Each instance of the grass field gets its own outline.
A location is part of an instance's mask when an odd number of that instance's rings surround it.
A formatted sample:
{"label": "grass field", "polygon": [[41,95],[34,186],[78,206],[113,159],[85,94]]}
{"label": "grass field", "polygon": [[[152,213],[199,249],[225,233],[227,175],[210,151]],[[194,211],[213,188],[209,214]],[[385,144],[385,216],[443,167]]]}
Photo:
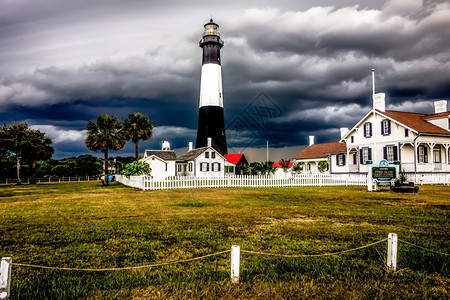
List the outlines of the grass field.
{"label": "grass field", "polygon": [[[370,193],[363,187],[284,188],[250,189],[216,189],[141,191],[115,183],[108,187],[101,187],[97,181],[14,186],[0,186],[0,257],[11,256],[14,262],[48,266],[86,268],[109,268],[135,266],[182,260],[231,249],[232,244],[240,245],[242,250],[284,254],[316,254],[341,251],[358,247],[386,238],[389,232],[397,233],[400,239],[435,251],[450,253],[450,186],[421,186],[418,195],[393,194],[388,190]],[[261,299],[290,299],[295,298],[332,299],[404,299],[409,298],[438,299],[449,298],[449,256],[437,254],[399,242],[398,272],[386,272],[386,254],[387,242],[383,242],[372,247],[341,255],[309,258],[284,258],[241,253],[240,284],[232,284],[230,280],[230,254],[226,253],[196,261],[136,270],[93,272],[40,269],[13,265],[11,299]]]}

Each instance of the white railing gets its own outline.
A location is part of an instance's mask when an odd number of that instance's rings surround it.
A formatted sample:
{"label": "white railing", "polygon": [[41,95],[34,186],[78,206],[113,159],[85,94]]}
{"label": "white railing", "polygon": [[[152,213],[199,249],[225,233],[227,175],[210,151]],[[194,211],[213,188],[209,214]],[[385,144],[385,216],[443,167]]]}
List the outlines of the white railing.
{"label": "white railing", "polygon": [[412,182],[416,184],[450,184],[450,174],[448,173],[434,173],[420,174],[416,174],[406,173],[407,181]]}
{"label": "white railing", "polygon": [[261,176],[239,175],[231,175],[223,177],[185,177],[187,176],[174,177],[164,180],[155,180],[147,176],[132,176],[129,178],[120,175],[116,175],[116,180],[126,185],[146,190],[177,189],[200,188],[217,188],[240,187],[283,187],[306,186],[319,186],[358,185],[362,186],[367,185],[367,174],[298,174],[300,175],[276,176]]}

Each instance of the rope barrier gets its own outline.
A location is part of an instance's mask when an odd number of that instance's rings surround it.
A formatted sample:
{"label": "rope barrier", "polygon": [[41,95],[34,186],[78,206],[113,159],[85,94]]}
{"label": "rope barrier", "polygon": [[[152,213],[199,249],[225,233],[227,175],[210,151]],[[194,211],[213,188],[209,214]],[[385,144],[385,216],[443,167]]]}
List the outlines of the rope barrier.
{"label": "rope barrier", "polygon": [[189,262],[203,259],[208,257],[217,256],[222,254],[231,252],[231,250],[228,250],[219,252],[198,257],[187,259],[175,261],[156,264],[145,265],[132,267],[108,268],[101,268],[97,269],[91,268],[80,268],[60,267],[56,267],[36,265],[21,263],[17,263],[13,262],[12,265],[16,266],[25,267],[39,268],[44,269],[61,270],[72,271],[84,271],[95,272],[112,271],[127,270],[131,270],[147,268],[156,267],[181,263]]}
{"label": "rope barrier", "polygon": [[294,258],[315,257],[328,256],[337,255],[341,254],[355,251],[370,247],[383,242],[387,241],[387,238],[374,242],[363,246],[352,249],[329,253],[317,254],[313,254],[309,255],[307,254],[293,255],[277,254],[261,252],[245,250],[240,251],[244,253],[255,254],[270,256],[283,257]]}
{"label": "rope barrier", "polygon": [[400,241],[407,244],[418,248],[424,250],[437,254],[448,256],[450,256],[450,254],[445,253],[441,252],[428,249],[424,247],[420,246],[414,244],[401,239],[397,239]]}

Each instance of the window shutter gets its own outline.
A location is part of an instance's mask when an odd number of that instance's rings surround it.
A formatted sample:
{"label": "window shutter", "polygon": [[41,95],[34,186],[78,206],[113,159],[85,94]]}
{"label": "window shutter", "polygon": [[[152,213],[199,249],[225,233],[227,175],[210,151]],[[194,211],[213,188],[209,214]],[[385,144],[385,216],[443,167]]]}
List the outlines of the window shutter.
{"label": "window shutter", "polygon": [[363,149],[361,149],[359,150],[360,154],[359,156],[360,160],[360,164],[361,164],[365,163],[363,161]]}
{"label": "window shutter", "polygon": [[209,163],[206,163],[207,169],[208,172],[209,170]]}
{"label": "window shutter", "polygon": [[336,165],[339,166],[339,154],[337,154],[336,157]]}
{"label": "window shutter", "polygon": [[363,125],[364,137],[368,137],[367,136],[366,124]]}
{"label": "window shutter", "polygon": [[373,133],[372,128],[372,123],[369,123],[370,133],[369,137],[373,136],[372,135],[372,131]]}
{"label": "window shutter", "polygon": [[428,150],[426,146],[424,146],[424,162],[427,163],[428,163],[428,152],[427,154]]}
{"label": "window shutter", "polygon": [[221,171],[221,164],[220,163],[216,163],[218,164],[218,171]]}
{"label": "window shutter", "polygon": [[387,147],[385,147],[387,146],[383,147],[383,159],[387,160]]}
{"label": "window shutter", "polygon": [[391,132],[391,122],[392,121],[388,120],[388,130],[387,134],[390,134]]}
{"label": "window shutter", "polygon": [[368,148],[368,160],[372,160],[372,149],[370,148]]}
{"label": "window shutter", "polygon": [[346,162],[346,155],[343,154],[342,156],[343,158],[343,166],[345,166]]}
{"label": "window shutter", "polygon": [[384,128],[384,121],[385,120],[381,121],[381,135],[385,135]]}
{"label": "window shutter", "polygon": [[393,148],[394,154],[394,161],[397,161],[398,159],[398,146],[394,146]]}

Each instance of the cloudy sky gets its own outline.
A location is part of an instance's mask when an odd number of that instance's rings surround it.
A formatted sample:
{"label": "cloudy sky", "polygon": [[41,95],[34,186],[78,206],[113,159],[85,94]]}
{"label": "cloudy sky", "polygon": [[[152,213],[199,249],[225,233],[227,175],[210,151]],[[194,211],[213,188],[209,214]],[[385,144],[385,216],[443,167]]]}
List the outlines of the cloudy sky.
{"label": "cloudy sky", "polygon": [[[159,149],[163,140],[169,140],[174,148],[185,147],[189,141],[195,141],[197,121],[202,53],[198,45],[205,24],[212,17],[220,26],[221,36],[226,45],[222,48],[222,62],[225,117],[229,147],[265,147],[267,139],[271,147],[307,145],[309,135],[314,135],[317,143],[339,140],[339,127],[352,127],[371,107],[371,69],[376,68],[376,92],[386,92],[387,109],[433,113],[433,100],[450,99],[450,2],[443,0],[366,0],[360,1],[338,0],[218,1],[122,0],[0,0],[0,121],[10,124],[15,120],[28,123],[34,128],[39,128],[53,138],[57,158],[87,153],[84,143],[87,120],[95,120],[99,114],[112,114],[123,120],[131,113],[140,112],[154,120],[154,138],[142,144],[142,149]],[[119,155],[132,154],[134,146],[130,143]]]}

